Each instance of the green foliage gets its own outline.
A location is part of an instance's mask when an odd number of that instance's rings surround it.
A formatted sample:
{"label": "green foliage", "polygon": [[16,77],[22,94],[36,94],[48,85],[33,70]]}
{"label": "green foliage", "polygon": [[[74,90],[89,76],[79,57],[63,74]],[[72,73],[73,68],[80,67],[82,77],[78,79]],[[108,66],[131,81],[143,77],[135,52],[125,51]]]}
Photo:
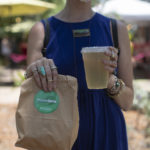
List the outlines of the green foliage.
{"label": "green foliage", "polygon": [[45,13],[40,16],[39,15],[39,19],[43,18],[47,18],[55,14],[61,10],[61,8],[62,10],[65,4],[65,1],[67,0],[43,0],[41,1],[50,2],[56,4],[56,9],[49,10],[45,12]]}
{"label": "green foliage", "polygon": [[23,73],[21,71],[17,71],[17,76],[18,77],[14,78],[14,86],[20,86],[25,79]]}
{"label": "green foliage", "polygon": [[[45,14],[30,16],[17,16],[20,17],[22,21],[30,20],[34,20],[37,21],[41,19],[42,18],[48,17],[52,15],[60,10],[64,7],[65,1],[66,0],[43,0],[41,1],[50,2],[56,4],[56,9],[51,9],[44,13]],[[1,35],[4,31],[3,27],[14,24],[16,24],[16,19],[15,15],[14,17],[4,17],[4,18],[0,16],[0,21],[1,25],[0,32]]]}
{"label": "green foliage", "polygon": [[92,0],[92,6],[94,6],[100,3],[100,0]]}
{"label": "green foliage", "polygon": [[1,28],[0,29],[0,33],[3,32],[2,27],[4,27],[8,25],[16,23],[15,18],[17,17],[8,17],[4,18],[0,17],[0,24]]}
{"label": "green foliage", "polygon": [[150,127],[147,127],[145,130],[146,136],[150,136]]}

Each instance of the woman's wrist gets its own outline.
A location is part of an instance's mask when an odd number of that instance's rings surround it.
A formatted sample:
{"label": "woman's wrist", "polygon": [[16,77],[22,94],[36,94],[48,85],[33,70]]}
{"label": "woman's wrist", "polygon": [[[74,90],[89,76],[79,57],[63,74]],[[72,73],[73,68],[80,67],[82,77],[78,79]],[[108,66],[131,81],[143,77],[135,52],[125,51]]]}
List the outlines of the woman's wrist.
{"label": "woman's wrist", "polygon": [[120,94],[122,90],[125,85],[125,83],[123,82],[124,81],[118,78],[114,75],[111,75],[110,78],[107,89],[107,92],[110,97],[112,97],[120,95]]}
{"label": "woman's wrist", "polygon": [[115,84],[116,80],[116,76],[113,74],[111,74],[109,78],[108,85],[107,84],[107,89],[109,89]]}

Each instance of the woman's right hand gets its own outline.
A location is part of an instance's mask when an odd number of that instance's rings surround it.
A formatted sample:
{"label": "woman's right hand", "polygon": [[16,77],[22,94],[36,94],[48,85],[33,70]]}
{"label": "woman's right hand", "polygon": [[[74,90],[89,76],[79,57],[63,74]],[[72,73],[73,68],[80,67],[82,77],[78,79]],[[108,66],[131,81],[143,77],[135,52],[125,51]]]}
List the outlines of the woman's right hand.
{"label": "woman's right hand", "polygon": [[[55,65],[52,59],[48,59],[43,57],[39,59],[32,63],[28,66],[26,71],[27,75],[32,76],[33,76],[38,87],[46,92],[52,91],[52,90],[56,89],[56,84],[58,75],[57,68],[52,68],[52,66],[56,66]],[[40,67],[44,67],[45,73],[45,75],[40,72]]]}

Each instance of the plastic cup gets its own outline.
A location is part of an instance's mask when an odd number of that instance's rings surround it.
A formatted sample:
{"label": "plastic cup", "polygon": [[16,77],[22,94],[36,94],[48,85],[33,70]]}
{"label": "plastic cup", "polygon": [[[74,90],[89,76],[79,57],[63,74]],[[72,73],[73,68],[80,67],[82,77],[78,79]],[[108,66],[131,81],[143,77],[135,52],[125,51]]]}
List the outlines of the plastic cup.
{"label": "plastic cup", "polygon": [[108,81],[109,77],[109,72],[104,68],[104,64],[102,63],[102,59],[110,60],[109,59],[111,58],[104,54],[104,52],[109,50],[109,47],[107,46],[103,46],[105,47],[83,47],[81,51],[84,64],[84,67],[86,76],[86,80],[88,88],[89,89],[103,89],[107,88]]}

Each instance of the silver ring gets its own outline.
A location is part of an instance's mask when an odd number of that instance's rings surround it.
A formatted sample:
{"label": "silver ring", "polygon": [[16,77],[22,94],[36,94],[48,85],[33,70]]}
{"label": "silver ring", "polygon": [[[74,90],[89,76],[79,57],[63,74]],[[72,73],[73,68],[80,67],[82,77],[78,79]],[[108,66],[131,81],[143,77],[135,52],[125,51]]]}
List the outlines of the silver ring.
{"label": "silver ring", "polygon": [[115,54],[112,50],[111,57],[111,59],[114,60],[115,58]]}
{"label": "silver ring", "polygon": [[37,68],[33,68],[35,69],[32,69],[32,73],[33,72],[37,71]]}
{"label": "silver ring", "polygon": [[48,79],[49,83],[50,82],[54,81],[52,79]]}
{"label": "silver ring", "polygon": [[52,68],[50,69],[56,69],[58,68],[54,65],[49,66]]}

